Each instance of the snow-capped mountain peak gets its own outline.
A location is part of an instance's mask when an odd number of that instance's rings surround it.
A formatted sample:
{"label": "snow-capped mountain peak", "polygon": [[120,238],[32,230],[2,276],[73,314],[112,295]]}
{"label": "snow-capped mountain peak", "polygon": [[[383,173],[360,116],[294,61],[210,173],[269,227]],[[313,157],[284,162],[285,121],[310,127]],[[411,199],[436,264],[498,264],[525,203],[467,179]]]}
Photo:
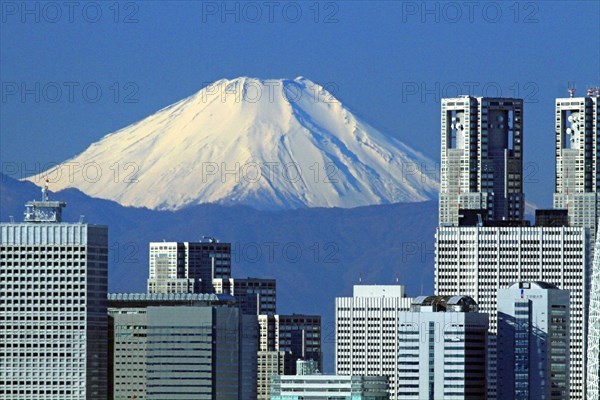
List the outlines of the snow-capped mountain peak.
{"label": "snow-capped mountain peak", "polygon": [[232,80],[222,79],[134,124],[106,136],[57,168],[29,178],[32,182],[42,185],[47,176],[53,190],[75,187],[91,196],[113,200],[123,205],[174,210],[201,203],[244,204],[260,209],[284,209],[310,207],[351,207],[374,204],[421,201],[436,198],[439,185],[432,174],[433,162],[397,140],[383,134],[354,115],[325,88],[303,77],[290,80],[260,79],[242,77]]}

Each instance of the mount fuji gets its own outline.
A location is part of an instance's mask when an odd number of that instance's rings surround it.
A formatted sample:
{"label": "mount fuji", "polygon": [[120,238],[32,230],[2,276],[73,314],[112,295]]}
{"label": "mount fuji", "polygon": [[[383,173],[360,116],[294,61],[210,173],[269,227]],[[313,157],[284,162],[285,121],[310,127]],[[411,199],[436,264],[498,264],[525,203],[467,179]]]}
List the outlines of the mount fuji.
{"label": "mount fuji", "polygon": [[80,154],[56,167],[27,179],[40,186],[48,179],[53,191],[75,188],[90,196],[114,201],[124,206],[143,207],[156,210],[179,210],[196,204],[247,205],[259,210],[279,210],[321,207],[350,208],[369,205],[435,200],[439,189],[433,161],[394,138],[387,136],[356,116],[322,86],[302,77],[291,80],[264,80],[243,77],[232,80],[220,80],[140,121],[104,137]]}

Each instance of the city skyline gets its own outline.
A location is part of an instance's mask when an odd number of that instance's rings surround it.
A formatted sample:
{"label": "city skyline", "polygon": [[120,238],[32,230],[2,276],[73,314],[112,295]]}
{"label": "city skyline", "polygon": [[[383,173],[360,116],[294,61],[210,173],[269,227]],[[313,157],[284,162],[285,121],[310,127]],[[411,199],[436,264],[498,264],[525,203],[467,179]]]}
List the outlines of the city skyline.
{"label": "city skyline", "polygon": [[0,400],[192,400],[292,400],[296,397],[387,400],[452,398],[600,400],[600,195],[600,3],[585,0],[444,2],[440,1],[198,1],[55,2],[4,0],[0,5],[0,322]]}

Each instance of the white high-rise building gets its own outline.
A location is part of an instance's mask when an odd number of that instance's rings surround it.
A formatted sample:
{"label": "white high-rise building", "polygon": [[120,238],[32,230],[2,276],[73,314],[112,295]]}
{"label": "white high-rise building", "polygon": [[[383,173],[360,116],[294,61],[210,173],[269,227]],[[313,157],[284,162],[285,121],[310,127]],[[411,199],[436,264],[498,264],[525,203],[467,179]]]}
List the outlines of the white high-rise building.
{"label": "white high-rise building", "polygon": [[570,337],[571,399],[583,399],[584,382],[585,330],[584,311],[588,305],[584,294],[587,283],[590,278],[589,253],[589,229],[579,227],[473,226],[439,227],[436,233],[436,249],[435,290],[437,295],[450,295],[461,293],[472,297],[478,303],[480,312],[490,314],[490,353],[488,358],[490,375],[490,397],[495,397],[496,346],[495,337],[497,330],[497,291],[519,281],[544,281],[570,292],[571,314]]}
{"label": "white high-rise building", "polygon": [[[591,243],[594,243],[598,227],[597,223],[600,216],[600,88],[589,88],[585,97],[574,97],[575,89],[569,89],[570,98],[556,98],[555,125],[556,151],[556,169],[554,203],[555,208],[567,209],[571,226],[590,228]],[[600,304],[600,267],[594,269],[586,292],[590,298],[590,308],[586,312],[586,320],[590,320],[588,336],[588,358],[587,377],[588,399],[599,400],[600,396],[598,383],[600,379]]]}
{"label": "white high-rise building", "polygon": [[571,226],[581,226],[590,228],[593,237],[595,237],[597,220],[600,214],[600,98],[598,91],[593,90],[585,97],[556,98],[555,132],[556,142],[556,165],[554,207],[568,210]]}
{"label": "white high-rise building", "polygon": [[541,282],[520,282],[498,291],[498,356],[497,360],[498,392],[498,399],[531,400],[569,400],[569,377],[570,373],[569,344],[570,303],[568,291],[558,289],[556,286]]}
{"label": "white high-rise building", "polygon": [[441,110],[441,186],[439,204],[439,225],[457,226],[459,222],[459,210],[465,209],[485,210],[485,219],[502,220],[520,220],[524,215],[524,198],[522,180],[523,103],[522,99],[461,96],[463,97],[442,99]]}
{"label": "white high-rise building", "polygon": [[589,304],[588,343],[587,356],[588,354],[587,367],[587,377],[586,382],[587,388],[586,395],[588,400],[600,400],[600,304],[600,235],[596,235],[595,248],[593,261],[591,291]]}
{"label": "white high-rise building", "polygon": [[213,279],[223,279],[228,280],[231,276],[231,245],[227,243],[220,243],[212,237],[205,242],[150,242],[149,259],[150,266],[149,270],[148,293],[215,293]]}
{"label": "white high-rise building", "polygon": [[410,311],[398,312],[398,349],[397,358],[398,380],[396,384],[396,392],[392,397],[401,400],[426,399],[485,399],[487,390],[486,376],[487,335],[489,320],[487,314],[479,313],[475,301],[469,296],[419,296],[413,301]]}
{"label": "white high-rise building", "polygon": [[400,285],[355,285],[353,291],[353,297],[346,297],[336,298],[336,323],[335,362],[337,375],[389,376],[391,400],[396,400],[398,376],[398,359],[399,343],[398,339],[399,311],[409,311],[412,299],[405,296],[404,287]]}
{"label": "white high-rise building", "polygon": [[5,400],[103,400],[107,398],[107,348],[108,344],[107,305],[108,232],[107,226],[78,223],[61,223],[61,210],[67,204],[57,201],[48,201],[46,195],[44,200],[28,202],[25,223],[0,223],[0,399]]}

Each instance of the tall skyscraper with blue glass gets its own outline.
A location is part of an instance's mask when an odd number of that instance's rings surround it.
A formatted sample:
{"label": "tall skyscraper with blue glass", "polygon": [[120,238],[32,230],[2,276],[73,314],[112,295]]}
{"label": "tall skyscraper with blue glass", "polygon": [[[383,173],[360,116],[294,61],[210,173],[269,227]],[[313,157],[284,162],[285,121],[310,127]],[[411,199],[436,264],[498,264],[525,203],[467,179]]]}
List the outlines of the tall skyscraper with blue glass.
{"label": "tall skyscraper with blue glass", "polygon": [[569,399],[570,361],[569,341],[570,323],[570,303],[568,291],[559,289],[554,285],[542,282],[518,282],[509,287],[498,290],[498,360],[497,364],[498,388],[498,399],[532,400]]}

